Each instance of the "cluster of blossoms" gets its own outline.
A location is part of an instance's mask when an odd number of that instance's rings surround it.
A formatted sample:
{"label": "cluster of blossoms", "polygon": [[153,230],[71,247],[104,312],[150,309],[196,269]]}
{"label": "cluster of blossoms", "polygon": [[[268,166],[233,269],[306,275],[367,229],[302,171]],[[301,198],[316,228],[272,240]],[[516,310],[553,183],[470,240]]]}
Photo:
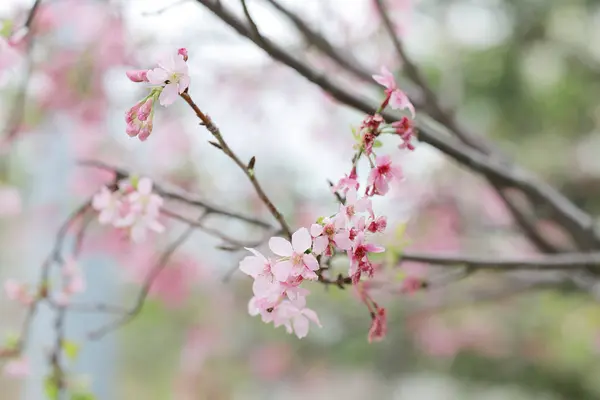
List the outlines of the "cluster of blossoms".
{"label": "cluster of blossoms", "polygon": [[[306,296],[310,292],[300,285],[305,281],[324,279],[319,262],[339,254],[346,254],[349,261],[348,274],[353,285],[358,286],[363,276],[372,277],[376,267],[370,259],[370,254],[383,252],[384,248],[371,242],[369,236],[385,231],[387,224],[386,216],[375,216],[370,197],[388,193],[391,182],[402,179],[402,170],[386,155],[375,155],[373,148],[378,147],[377,136],[386,133],[398,134],[402,140],[401,149],[415,149],[411,142],[414,132],[412,120],[406,117],[390,125],[386,125],[384,119],[379,113],[389,105],[392,109],[408,109],[414,118],[414,108],[406,96],[398,87],[392,74],[382,67],[382,75],[374,75],[374,79],[385,87],[386,96],[378,112],[365,118],[355,136],[357,140],[357,153],[354,158],[351,172],[338,181],[331,189],[341,200],[338,212],[330,217],[320,218],[309,229],[302,227],[292,235],[291,242],[279,237],[270,238],[269,246],[275,257],[266,257],[254,249],[247,249],[254,254],[246,257],[240,262],[239,269],[254,279],[253,296],[249,302],[249,313],[254,316],[260,315],[264,323],[274,323],[275,328],[284,325],[288,333],[295,333],[300,339],[308,334],[310,321],[321,327],[318,317],[314,311],[306,307]],[[369,333],[369,341],[381,340],[387,332],[386,310],[375,303],[364,290],[360,290],[361,297],[371,313],[372,323]],[[363,156],[367,157],[371,167],[365,190],[359,195],[360,184],[357,173],[357,162]]]}
{"label": "cluster of blossoms", "polygon": [[142,141],[146,140],[151,133],[153,128],[154,106],[157,100],[162,105],[166,107],[171,104],[177,99],[178,95],[184,92],[189,87],[190,79],[188,72],[188,66],[186,62],[188,57],[186,48],[180,48],[177,53],[160,61],[157,68],[146,70],[131,70],[126,73],[128,78],[134,82],[147,82],[152,88],[149,94],[127,111],[125,119],[127,124],[126,133],[131,137],[137,137]]}
{"label": "cluster of blossoms", "polygon": [[149,230],[159,233],[165,230],[158,220],[163,200],[159,195],[153,192],[153,182],[148,178],[132,178],[121,180],[114,188],[104,187],[94,196],[92,203],[93,208],[99,212],[99,223],[111,225],[117,228],[128,230],[130,237],[134,242],[139,243],[144,241]]}

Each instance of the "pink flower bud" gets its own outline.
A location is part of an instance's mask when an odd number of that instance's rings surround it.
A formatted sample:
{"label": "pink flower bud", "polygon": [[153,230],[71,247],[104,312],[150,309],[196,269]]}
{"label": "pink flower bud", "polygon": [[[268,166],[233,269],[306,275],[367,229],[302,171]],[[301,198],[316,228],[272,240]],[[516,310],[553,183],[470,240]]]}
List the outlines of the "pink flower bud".
{"label": "pink flower bud", "polygon": [[186,48],[182,48],[178,49],[178,54],[182,56],[185,62],[186,61],[188,60],[188,53]]}
{"label": "pink flower bud", "polygon": [[127,77],[133,82],[148,82],[147,74],[148,70],[130,70],[126,72]]}
{"label": "pink flower bud", "polygon": [[138,119],[141,121],[146,121],[152,110],[154,101],[153,98],[149,98],[139,109],[138,114]]}

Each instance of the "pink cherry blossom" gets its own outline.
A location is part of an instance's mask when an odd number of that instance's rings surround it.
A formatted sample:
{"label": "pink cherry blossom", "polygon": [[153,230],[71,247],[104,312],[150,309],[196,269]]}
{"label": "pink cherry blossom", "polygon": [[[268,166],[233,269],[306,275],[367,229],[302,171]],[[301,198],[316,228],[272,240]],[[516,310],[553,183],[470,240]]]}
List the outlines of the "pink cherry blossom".
{"label": "pink cherry blossom", "polygon": [[126,71],[126,74],[129,79],[133,82],[148,82],[148,78],[147,76],[148,70],[128,70],[130,71]]}
{"label": "pink cherry blossom", "polygon": [[273,268],[273,273],[278,281],[287,281],[290,276],[302,276],[306,279],[317,279],[315,272],[319,267],[318,263],[313,254],[305,254],[306,251],[312,247],[312,239],[309,231],[305,228],[300,228],[293,234],[291,243],[280,237],[274,237],[270,239],[269,244],[270,249],[276,254],[285,258],[278,261]]}
{"label": "pink cherry blossom", "polygon": [[404,92],[399,89],[392,73],[383,65],[381,68],[381,75],[374,75],[372,76],[375,81],[386,88],[386,94],[389,99],[389,105],[394,109],[407,109],[410,111],[413,118],[415,117],[415,109],[414,107]]}
{"label": "pink cherry blossom", "polygon": [[92,203],[93,208],[99,212],[99,220],[100,224],[112,224],[118,220],[119,216],[119,211],[121,208],[121,200],[117,195],[104,186],[93,198]]}
{"label": "pink cherry blossom", "polygon": [[401,180],[402,176],[402,172],[400,168],[392,164],[391,158],[388,155],[376,156],[376,164],[370,173],[367,184],[372,187],[372,194],[385,195],[389,189],[389,182],[393,179]]}
{"label": "pink cherry blossom", "polygon": [[299,339],[306,337],[309,331],[311,321],[320,327],[322,326],[316,313],[312,310],[305,307],[306,303],[305,298],[300,298],[295,301],[283,301],[273,312],[273,320],[275,327],[284,325],[288,333],[295,333]]}
{"label": "pink cherry blossom", "polygon": [[173,103],[179,94],[183,93],[188,87],[190,83],[190,78],[188,74],[188,67],[184,59],[184,55],[178,54],[174,54],[164,59],[158,63],[159,67],[148,71],[147,76],[148,80],[151,84],[163,86],[159,99],[161,105],[167,106]]}
{"label": "pink cherry blossom", "polygon": [[413,151],[415,148],[411,141],[415,135],[413,123],[410,119],[406,117],[402,117],[402,119],[391,124],[395,131],[401,138],[403,142],[399,147],[401,149],[407,149]]}
{"label": "pink cherry blossom", "polygon": [[4,284],[4,288],[6,295],[9,300],[18,302],[23,305],[28,306],[34,301],[34,297],[31,295],[27,286],[12,279],[7,279]]}
{"label": "pink cherry blossom", "polygon": [[364,197],[359,199],[356,190],[350,189],[346,195],[346,199],[345,204],[341,204],[340,207],[339,213],[346,218],[349,223],[353,223],[357,217],[357,213],[365,212],[371,209],[371,199]]}
{"label": "pink cherry blossom", "polygon": [[264,274],[271,274],[271,262],[266,257],[256,250],[251,248],[245,248],[254,254],[253,256],[247,256],[241,261],[239,265],[239,269],[244,273],[254,278]]}
{"label": "pink cherry blossom", "polygon": [[[351,276],[360,273],[359,266],[367,267],[369,265],[368,254],[371,253],[380,253],[386,250],[382,247],[371,243],[365,243],[365,233],[361,231],[356,234],[352,248],[348,251],[351,264],[349,273]],[[366,263],[366,266],[361,264]]]}
{"label": "pink cherry blossom", "polygon": [[350,175],[346,175],[338,181],[338,183],[331,188],[332,192],[340,192],[345,195],[349,190],[358,190],[359,186],[356,173],[356,169],[354,167]]}
{"label": "pink cherry blossom", "polygon": [[310,232],[314,239],[313,250],[316,255],[325,252],[325,255],[332,256],[331,247],[336,247],[342,250],[350,250],[352,243],[349,237],[350,233],[345,228],[345,216],[337,214],[333,219],[325,218],[322,225],[320,224],[312,224]]}
{"label": "pink cherry blossom", "polygon": [[9,360],[3,367],[3,374],[8,377],[13,378],[23,378],[28,376],[30,372],[30,367],[29,360],[23,356],[21,357]]}

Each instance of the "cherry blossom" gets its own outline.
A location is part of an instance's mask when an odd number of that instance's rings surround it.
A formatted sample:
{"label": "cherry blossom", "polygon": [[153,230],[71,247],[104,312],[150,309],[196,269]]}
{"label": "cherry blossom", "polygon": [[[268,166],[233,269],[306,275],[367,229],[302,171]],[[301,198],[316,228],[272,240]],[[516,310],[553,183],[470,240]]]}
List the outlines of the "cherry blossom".
{"label": "cherry blossom", "polygon": [[402,172],[399,167],[392,165],[391,159],[388,155],[376,156],[376,166],[372,169],[368,178],[367,184],[372,187],[372,193],[374,194],[385,195],[389,189],[389,182],[393,179],[402,179]]}
{"label": "cherry blossom", "polygon": [[120,198],[104,186],[100,190],[93,198],[92,203],[93,208],[99,212],[99,219],[100,224],[113,224],[119,219],[119,211],[121,208],[122,203]]}
{"label": "cherry blossom", "polygon": [[310,326],[310,321],[320,327],[322,326],[316,313],[312,310],[305,307],[306,303],[304,298],[300,298],[295,301],[284,301],[272,312],[274,325],[276,327],[283,325],[289,334],[294,333],[300,339],[307,336]]}
{"label": "cherry blossom", "polygon": [[150,83],[156,85],[164,86],[160,94],[159,100],[161,105],[167,106],[173,103],[179,94],[183,93],[188,87],[190,83],[190,78],[188,74],[188,67],[185,60],[187,56],[187,50],[179,48],[178,53],[165,58],[158,63],[159,67],[148,71],[147,78]]}
{"label": "cherry blossom", "polygon": [[310,232],[314,239],[313,250],[315,254],[320,254],[324,252],[327,256],[332,256],[332,248],[336,247],[342,250],[349,250],[352,244],[349,235],[350,235],[349,231],[345,229],[345,221],[344,217],[338,214],[333,218],[327,218],[323,219],[322,224],[312,224]]}
{"label": "cherry blossom", "polygon": [[375,81],[386,88],[386,94],[389,100],[389,105],[394,109],[407,109],[410,111],[413,118],[415,117],[415,109],[414,107],[404,92],[399,89],[392,73],[383,65],[381,68],[381,75],[374,75],[372,76]]}
{"label": "cherry blossom", "polygon": [[371,209],[371,201],[368,197],[359,198],[356,190],[351,189],[347,192],[345,204],[340,204],[340,208],[339,213],[344,216],[349,223],[353,223],[357,217],[357,213],[365,212]]}
{"label": "cherry blossom", "polygon": [[277,237],[270,238],[269,245],[270,249],[277,255],[284,257],[277,262],[273,268],[273,273],[279,281],[285,281],[291,276],[302,276],[306,279],[317,279],[315,272],[318,268],[318,263],[313,254],[306,254],[304,253],[312,247],[312,239],[309,231],[305,228],[301,228],[293,234],[291,243],[283,238]]}

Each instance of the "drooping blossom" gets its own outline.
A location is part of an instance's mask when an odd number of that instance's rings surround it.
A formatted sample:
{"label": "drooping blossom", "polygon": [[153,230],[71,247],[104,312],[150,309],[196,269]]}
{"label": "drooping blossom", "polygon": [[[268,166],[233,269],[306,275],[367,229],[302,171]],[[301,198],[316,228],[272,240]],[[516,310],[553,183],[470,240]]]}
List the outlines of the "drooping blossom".
{"label": "drooping blossom", "polygon": [[361,269],[371,269],[372,267],[368,258],[369,253],[382,253],[385,249],[372,243],[367,243],[365,240],[365,235],[363,231],[359,231],[356,235],[352,248],[348,252],[350,260],[350,266],[349,275],[353,276],[356,274],[360,274]]}
{"label": "drooping blossom", "polygon": [[273,312],[273,318],[274,326],[277,327],[283,325],[289,334],[294,333],[300,339],[307,336],[310,326],[311,321],[315,324],[320,327],[322,326],[316,313],[312,310],[305,307],[306,303],[305,299],[301,297],[295,301],[291,301],[287,300],[281,303]]}
{"label": "drooping blossom", "polygon": [[392,73],[383,65],[381,68],[381,75],[374,75],[372,76],[375,81],[386,88],[385,92],[389,102],[390,107],[394,109],[407,109],[410,111],[413,118],[415,117],[415,109],[405,93],[399,89]]}
{"label": "drooping blossom", "polygon": [[167,57],[158,63],[159,67],[153,69],[148,71],[147,76],[149,82],[154,85],[164,86],[160,94],[159,99],[160,105],[167,106],[174,102],[179,94],[183,93],[188,87],[190,83],[190,78],[188,72],[188,66],[185,60],[187,56],[187,50],[179,48],[178,53]]}
{"label": "drooping blossom", "polygon": [[376,166],[371,171],[367,183],[372,189],[372,194],[385,195],[389,189],[389,182],[394,179],[400,180],[402,177],[402,172],[400,168],[392,164],[391,158],[388,155],[376,156]]}
{"label": "drooping blossom", "polygon": [[395,131],[401,138],[403,142],[399,146],[400,149],[407,149],[412,151],[415,150],[415,146],[411,142],[411,141],[415,135],[414,125],[412,120],[406,117],[402,117],[401,120],[394,122],[391,124]]}
{"label": "drooping blossom", "polygon": [[312,238],[309,232],[306,228],[301,228],[293,234],[291,243],[287,240],[280,237],[274,237],[270,239],[269,244],[270,249],[276,254],[282,257],[273,267],[273,273],[279,281],[287,281],[290,276],[301,276],[307,279],[317,279],[315,272],[318,268],[318,262],[313,254],[305,254],[306,251],[312,247]]}

